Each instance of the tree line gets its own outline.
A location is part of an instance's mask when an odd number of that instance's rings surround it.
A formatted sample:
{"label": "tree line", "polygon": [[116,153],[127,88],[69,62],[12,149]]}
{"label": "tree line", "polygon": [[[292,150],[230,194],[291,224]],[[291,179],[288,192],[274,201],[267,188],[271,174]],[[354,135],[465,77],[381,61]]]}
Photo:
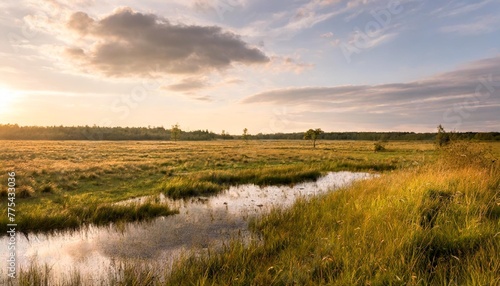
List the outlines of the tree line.
{"label": "tree line", "polygon": [[[20,126],[16,124],[0,124],[0,140],[171,140],[198,141],[215,140],[219,139],[226,140],[274,140],[278,139],[299,140],[307,139],[318,140],[360,140],[379,141],[416,140],[431,141],[436,140],[437,133],[391,132],[322,132],[311,133],[312,131],[289,133],[260,134],[251,135],[246,127],[241,135],[231,135],[224,131],[219,134],[212,131],[206,130],[185,131],[177,124],[173,125],[172,128],[156,127],[111,127],[89,126],[50,126],[46,127],[34,126]],[[460,133],[453,133],[454,139],[459,140],[500,141],[500,132],[464,132]]]}

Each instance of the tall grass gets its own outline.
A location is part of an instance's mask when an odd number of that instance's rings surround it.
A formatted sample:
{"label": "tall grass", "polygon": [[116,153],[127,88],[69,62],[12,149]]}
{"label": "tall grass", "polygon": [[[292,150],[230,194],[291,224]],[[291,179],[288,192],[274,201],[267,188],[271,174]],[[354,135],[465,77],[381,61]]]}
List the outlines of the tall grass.
{"label": "tall grass", "polygon": [[321,176],[321,172],[314,167],[299,164],[290,166],[277,166],[257,169],[227,170],[207,171],[198,173],[193,176],[176,177],[168,179],[160,185],[159,190],[168,196],[174,198],[179,198],[213,194],[228,188],[232,185],[249,184],[254,184],[262,186],[267,185],[287,185],[305,181],[311,181],[315,180]]}
{"label": "tall grass", "polygon": [[[17,216],[16,221],[21,232],[28,233],[49,232],[57,230],[65,230],[76,229],[83,226],[91,224],[98,226],[113,223],[118,223],[142,221],[148,221],[156,217],[172,215],[179,211],[170,209],[168,205],[151,201],[141,204],[116,205],[114,204],[100,204],[89,201],[85,206],[80,204],[72,205],[70,198],[66,198],[60,211],[44,214],[42,208],[36,208],[27,213]],[[0,231],[7,232],[7,225],[0,225]]]}
{"label": "tall grass", "polygon": [[[167,266],[149,265],[140,262],[122,264],[120,275],[103,278],[101,285],[500,285],[500,259],[500,166],[495,157],[490,157],[482,148],[460,145],[454,145],[442,152],[435,164],[417,165],[411,168],[385,173],[377,178],[359,182],[347,188],[308,200],[299,200],[290,209],[275,209],[270,214],[252,222],[251,227],[256,239],[248,243],[234,239],[220,251],[210,251],[208,255],[195,255],[187,256],[175,262],[169,274]],[[21,273],[21,279],[41,279],[45,278],[43,266]],[[78,274],[69,274],[67,280],[55,279],[50,283],[37,285],[74,285],[64,283],[73,279],[78,286]]]}
{"label": "tall grass", "polygon": [[157,285],[165,285],[165,279],[167,271],[157,263],[148,263],[138,260],[118,262],[108,267],[108,274],[101,277],[91,276],[84,275],[77,270],[70,270],[66,273],[56,273],[52,267],[47,264],[41,265],[35,262],[26,268],[20,268],[19,273],[17,278],[12,279],[0,277],[0,285],[25,286],[85,286],[108,285],[124,285],[139,286],[146,285],[150,286]]}
{"label": "tall grass", "polygon": [[175,265],[167,285],[372,285],[500,285],[500,279],[500,175],[498,162],[492,162],[488,156],[477,157],[484,150],[456,145],[446,151],[436,164],[384,174],[379,178],[360,182],[347,189],[334,192],[307,202],[299,201],[290,209],[273,211],[262,219],[253,223],[253,230],[259,235],[261,242],[248,245],[235,241],[223,251],[210,256],[192,257],[180,261]]}

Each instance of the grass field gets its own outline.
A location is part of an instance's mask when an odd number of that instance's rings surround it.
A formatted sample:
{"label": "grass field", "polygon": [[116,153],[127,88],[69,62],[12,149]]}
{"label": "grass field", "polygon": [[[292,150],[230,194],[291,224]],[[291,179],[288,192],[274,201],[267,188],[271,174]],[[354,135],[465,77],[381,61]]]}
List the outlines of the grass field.
{"label": "grass field", "polygon": [[[168,215],[176,211],[150,201],[149,206],[138,209],[134,206],[117,206],[113,203],[135,197],[162,193],[175,198],[217,193],[231,185],[248,183],[263,184],[289,184],[318,178],[324,172],[341,170],[381,172],[424,163],[436,158],[432,143],[414,143],[408,142],[388,143],[386,152],[373,152],[373,142],[354,142],[322,141],[314,150],[308,141],[251,141],[247,143],[239,141],[185,142],[99,142],[77,141],[0,141],[0,181],[7,182],[7,173],[15,170],[17,182],[17,212],[24,214],[16,219],[22,230],[34,232],[76,228],[88,223],[103,224],[114,222],[147,219],[160,215]],[[0,216],[0,233],[5,233],[7,220],[6,209],[2,208]],[[1,203],[7,203],[7,183],[0,186]]]}
{"label": "grass field", "polygon": [[387,173],[376,179],[358,182],[351,187],[316,198],[311,201],[299,201],[291,209],[274,211],[269,215],[253,223],[253,229],[261,238],[260,242],[247,246],[236,240],[221,252],[208,256],[187,258],[179,262],[168,277],[168,285],[439,285],[500,285],[500,171],[497,156],[478,147],[459,144],[441,153],[434,163]]}
{"label": "grass field", "polygon": [[[226,141],[191,143],[141,142],[20,142],[1,142],[2,181],[6,181],[6,171],[17,171],[20,189],[27,191],[26,197],[18,200],[21,226],[25,223],[37,231],[74,227],[87,223],[109,223],[108,213],[115,213],[112,221],[145,219],[168,214],[173,211],[153,202],[144,210],[116,210],[114,203],[128,198],[163,192],[173,197],[183,197],[217,192],[229,185],[245,183],[272,184],[313,180],[323,172],[341,170],[377,172],[383,174],[378,178],[359,182],[348,188],[306,201],[299,201],[290,209],[273,211],[268,215],[251,223],[251,228],[259,240],[249,245],[235,240],[222,251],[206,256],[185,257],[176,263],[171,274],[160,263],[149,265],[123,263],[121,278],[104,279],[104,284],[117,285],[427,285],[500,285],[500,257],[500,143],[459,143],[438,152],[432,143],[389,142],[384,152],[373,152],[373,142],[319,142],[317,149],[302,141],[260,141],[250,142]],[[42,266],[23,270],[19,285],[32,285],[38,281],[51,281]],[[89,205],[96,206],[86,212],[88,218],[67,226],[53,218],[59,215],[82,217]],[[22,215],[41,224],[54,219],[54,224],[42,228],[23,220]],[[68,276],[66,285],[81,285],[77,273]]]}

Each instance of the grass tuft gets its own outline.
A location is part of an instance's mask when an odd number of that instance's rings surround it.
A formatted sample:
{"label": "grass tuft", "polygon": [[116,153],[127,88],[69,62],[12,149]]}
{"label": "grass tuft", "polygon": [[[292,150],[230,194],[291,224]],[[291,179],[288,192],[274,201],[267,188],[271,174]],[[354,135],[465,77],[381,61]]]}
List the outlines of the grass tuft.
{"label": "grass tuft", "polygon": [[209,182],[199,181],[193,180],[186,177],[176,177],[164,182],[159,186],[159,191],[164,193],[168,196],[175,199],[187,197],[200,196],[205,196],[213,194],[219,192],[223,190],[222,186]]}

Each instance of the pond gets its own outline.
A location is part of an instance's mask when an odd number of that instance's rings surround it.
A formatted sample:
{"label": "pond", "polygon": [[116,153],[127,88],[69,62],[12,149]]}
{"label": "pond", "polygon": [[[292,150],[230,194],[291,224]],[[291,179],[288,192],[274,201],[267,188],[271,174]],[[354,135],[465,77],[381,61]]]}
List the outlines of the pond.
{"label": "pond", "polygon": [[[18,234],[17,241],[17,264],[25,269],[34,261],[40,265],[48,265],[53,276],[67,275],[74,271],[80,272],[86,283],[99,282],[112,271],[116,261],[132,261],[136,260],[156,262],[160,261],[166,268],[185,251],[201,251],[219,246],[233,237],[251,238],[248,228],[249,219],[266,213],[273,208],[289,207],[298,198],[306,198],[345,186],[357,180],[373,177],[369,173],[331,172],[314,182],[301,183],[294,186],[273,186],[261,187],[251,184],[232,187],[216,196],[194,198],[187,200],[173,200],[160,196],[160,200],[179,210],[179,214],[171,216],[158,218],[148,223],[131,223],[118,227],[113,226],[105,227],[88,226],[78,231],[64,232],[47,235],[41,234],[25,236]],[[121,203],[140,203],[147,198],[138,198]],[[1,247],[1,257],[7,257],[7,247]],[[1,267],[0,272],[1,278],[6,277],[6,267]],[[1,237],[0,245],[8,245],[7,237]]]}

